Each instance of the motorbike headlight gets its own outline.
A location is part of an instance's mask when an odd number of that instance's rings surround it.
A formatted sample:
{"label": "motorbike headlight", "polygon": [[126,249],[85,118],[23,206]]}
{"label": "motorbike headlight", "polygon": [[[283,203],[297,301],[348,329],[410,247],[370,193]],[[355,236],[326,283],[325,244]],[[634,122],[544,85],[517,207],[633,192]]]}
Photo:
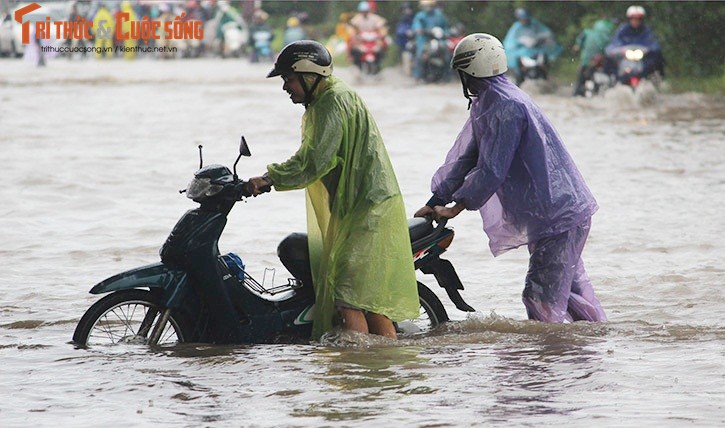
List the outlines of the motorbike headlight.
{"label": "motorbike headlight", "polygon": [[631,61],[638,61],[642,60],[644,56],[644,52],[640,49],[634,49],[630,50],[626,50],[625,53],[625,58]]}
{"label": "motorbike headlight", "polygon": [[200,202],[208,197],[213,196],[220,192],[224,186],[217,184],[212,184],[210,178],[204,178],[196,177],[188,184],[186,191],[186,196],[191,199],[197,202]]}

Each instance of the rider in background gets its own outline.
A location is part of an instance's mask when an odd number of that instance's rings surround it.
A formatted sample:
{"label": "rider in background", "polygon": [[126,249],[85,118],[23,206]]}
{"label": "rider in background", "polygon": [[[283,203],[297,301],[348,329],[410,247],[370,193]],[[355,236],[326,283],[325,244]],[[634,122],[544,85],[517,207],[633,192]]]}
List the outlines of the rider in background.
{"label": "rider in background", "polygon": [[661,46],[652,29],[644,23],[646,13],[644,8],[636,5],[632,5],[626,11],[627,22],[622,24],[616,31],[610,43],[606,48],[607,64],[607,70],[608,74],[616,74],[618,59],[622,56],[624,51],[628,45],[637,45],[646,47],[650,50],[644,55],[644,77],[646,77],[654,72],[659,72],[660,76],[664,78],[664,60],[661,51]]}
{"label": "rider in background", "polygon": [[595,22],[591,28],[584,29],[577,38],[574,45],[573,50],[580,53],[580,64],[576,83],[573,96],[584,96],[584,87],[585,81],[591,78],[596,69],[602,65],[604,61],[604,51],[611,38],[612,31],[614,30],[614,23],[608,19],[600,19]]}
{"label": "rider in background", "polygon": [[412,69],[414,46],[413,38],[414,34],[412,28],[413,20],[415,13],[413,9],[407,1],[401,7],[401,14],[396,27],[395,38],[395,42],[399,49],[402,64],[404,73],[408,76],[412,74]]}
{"label": "rider in background", "polygon": [[232,6],[229,1],[218,1],[218,9],[214,19],[216,22],[216,39],[220,41],[222,46],[224,45],[225,37],[225,33],[224,29],[226,24],[230,22],[234,22],[241,26],[244,24],[244,20],[240,13]]}
{"label": "rider in background", "polygon": [[99,30],[102,22],[106,29],[108,29],[111,34],[115,34],[115,24],[116,22],[113,15],[106,5],[105,3],[101,3],[98,8],[93,18],[93,24],[92,29],[94,37],[96,52],[95,51],[96,58],[110,58],[114,56],[113,47],[113,40],[109,37],[104,37]]}
{"label": "rider in background", "polygon": [[248,44],[250,51],[250,62],[259,62],[259,53],[256,47],[255,33],[266,33],[270,35],[268,42],[269,44],[274,38],[274,33],[267,21],[270,15],[262,9],[258,8],[253,12],[252,21],[249,30]]}
{"label": "rider in background", "polygon": [[422,0],[418,2],[421,9],[415,16],[413,20],[412,29],[415,34],[416,51],[415,54],[415,63],[413,71],[413,77],[417,80],[422,80],[422,57],[425,46],[431,37],[431,30],[436,27],[440,27],[447,36],[448,32],[448,23],[446,18],[442,11],[437,7],[435,0]]}
{"label": "rider in background", "polygon": [[517,84],[521,82],[523,78],[520,67],[519,58],[524,55],[532,57],[536,57],[538,53],[543,51],[549,62],[554,61],[564,49],[556,43],[553,33],[547,26],[531,16],[527,10],[522,8],[515,9],[514,15],[517,20],[509,29],[504,39],[503,44],[506,53],[509,69],[516,79]]}
{"label": "rider in background", "polygon": [[349,22],[353,14],[350,12],[343,12],[338,16],[338,21],[335,27],[335,31],[328,41],[326,47],[334,54],[349,54],[349,46],[351,34],[351,28]]}
{"label": "rider in background", "polygon": [[364,33],[376,33],[381,50],[377,56],[378,63],[384,55],[387,48],[386,38],[388,34],[387,21],[382,17],[376,14],[371,11],[371,6],[368,1],[361,1],[357,6],[358,13],[353,16],[349,21],[350,35],[349,43],[350,55],[352,56],[354,64],[359,67],[361,60],[361,53],[360,45],[362,41],[360,36]]}
{"label": "rider in background", "polygon": [[288,18],[284,32],[283,38],[283,42],[284,46],[296,41],[306,39],[306,32],[302,26],[299,17],[293,16]]}

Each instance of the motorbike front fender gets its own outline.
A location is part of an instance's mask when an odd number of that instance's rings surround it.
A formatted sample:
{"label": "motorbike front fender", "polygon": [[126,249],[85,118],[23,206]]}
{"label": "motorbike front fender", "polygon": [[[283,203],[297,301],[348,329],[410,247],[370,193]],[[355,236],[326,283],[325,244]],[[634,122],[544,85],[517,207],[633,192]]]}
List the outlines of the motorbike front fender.
{"label": "motorbike front fender", "polygon": [[433,274],[439,284],[446,292],[453,303],[459,310],[467,312],[475,312],[475,309],[464,301],[458,290],[462,290],[464,287],[453,266],[449,260],[443,259],[436,257],[427,262],[425,265],[421,266],[421,272],[428,274]]}
{"label": "motorbike front fender", "polygon": [[188,279],[188,275],[185,271],[173,268],[162,263],[155,263],[149,265],[143,266],[117,274],[95,285],[89,292],[93,294],[101,294],[121,290],[145,287],[152,288],[173,289],[174,294],[185,289],[185,285]]}

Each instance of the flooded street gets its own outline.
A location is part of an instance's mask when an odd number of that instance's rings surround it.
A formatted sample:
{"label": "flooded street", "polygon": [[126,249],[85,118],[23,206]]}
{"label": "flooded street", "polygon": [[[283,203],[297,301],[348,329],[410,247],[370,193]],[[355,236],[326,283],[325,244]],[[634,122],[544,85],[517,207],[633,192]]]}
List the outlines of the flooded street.
{"label": "flooded street", "polygon": [[[51,61],[46,68],[34,68],[21,60],[0,59],[0,143],[3,184],[0,188],[0,425],[4,427],[44,426],[261,426],[569,426],[664,427],[725,425],[725,219],[725,102],[696,94],[660,94],[646,101],[616,90],[596,99],[571,99],[567,88],[533,97],[553,121],[600,205],[582,258],[610,321],[602,324],[549,325],[527,321],[521,295],[529,255],[524,247],[493,259],[477,212],[465,212],[450,222],[457,235],[447,254],[467,288],[461,294],[478,311],[470,316],[457,310],[429,275],[418,277],[439,295],[454,322],[425,337],[394,342],[369,337],[350,344],[223,346],[184,345],[153,350],[133,345],[77,350],[69,343],[78,319],[98,297],[87,293],[94,284],[118,272],[158,261],[158,250],[180,216],[196,204],[180,194],[199,165],[197,145],[203,144],[205,163],[234,164],[240,135],[245,135],[253,155],[238,166],[241,177],[261,175],[268,163],[284,161],[299,147],[301,107],[290,102],[280,79],[264,79],[270,65],[233,60],[155,61]],[[380,125],[411,217],[430,197],[430,180],[466,119],[466,104],[458,84],[414,86],[396,70],[386,70],[381,82],[358,83],[348,68],[335,71],[358,90]],[[277,245],[289,232],[305,231],[304,192],[273,192],[236,205],[220,243],[221,251],[239,253],[253,276],[261,278],[266,268],[276,268],[276,283],[288,276],[276,256]]]}

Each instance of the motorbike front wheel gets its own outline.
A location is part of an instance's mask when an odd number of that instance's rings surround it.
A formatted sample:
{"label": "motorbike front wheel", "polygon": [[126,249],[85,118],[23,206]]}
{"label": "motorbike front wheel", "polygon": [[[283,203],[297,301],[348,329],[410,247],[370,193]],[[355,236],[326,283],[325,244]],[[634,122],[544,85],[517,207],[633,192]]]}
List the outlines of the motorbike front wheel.
{"label": "motorbike front wheel", "polygon": [[420,313],[418,319],[403,321],[396,323],[396,329],[401,336],[406,336],[424,334],[429,332],[441,324],[450,320],[443,305],[435,293],[422,283],[417,282],[420,306]]}
{"label": "motorbike front wheel", "polygon": [[[161,317],[163,305],[160,298],[148,290],[133,289],[118,291],[106,296],[92,305],[85,313],[80,320],[73,335],[73,341],[77,346],[87,347],[120,344],[118,343],[147,344],[149,336]],[[172,314],[163,328],[157,345],[170,345],[185,342],[185,332],[189,331],[187,322],[181,316]]]}
{"label": "motorbike front wheel", "polygon": [[365,61],[363,60],[361,64],[361,70],[362,74],[368,76],[372,76],[378,73],[378,67],[376,63],[374,62],[369,61]]}

